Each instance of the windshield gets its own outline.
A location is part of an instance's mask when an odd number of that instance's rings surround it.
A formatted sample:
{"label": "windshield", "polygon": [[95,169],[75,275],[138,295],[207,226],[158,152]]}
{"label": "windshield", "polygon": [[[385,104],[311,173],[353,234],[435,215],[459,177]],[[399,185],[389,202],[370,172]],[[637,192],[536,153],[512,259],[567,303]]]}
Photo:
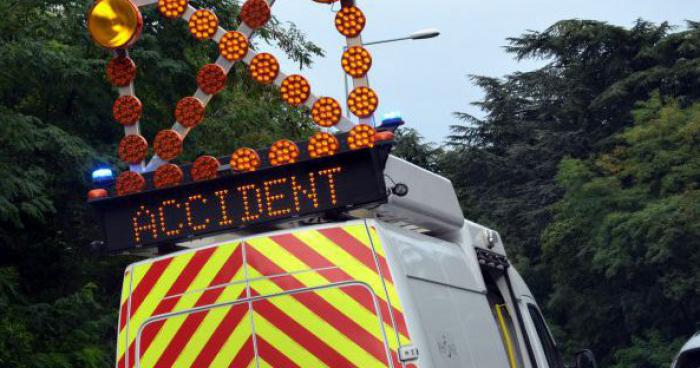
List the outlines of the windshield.
{"label": "windshield", "polygon": [[678,358],[678,362],[676,368],[700,368],[700,348],[695,350],[689,351],[684,353]]}

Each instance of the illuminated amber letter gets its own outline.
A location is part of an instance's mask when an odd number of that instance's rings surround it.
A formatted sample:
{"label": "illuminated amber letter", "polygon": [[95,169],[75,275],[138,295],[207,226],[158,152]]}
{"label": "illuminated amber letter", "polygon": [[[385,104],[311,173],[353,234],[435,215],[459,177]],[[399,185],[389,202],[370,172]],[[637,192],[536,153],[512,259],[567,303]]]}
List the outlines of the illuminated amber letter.
{"label": "illuminated amber letter", "polygon": [[181,204],[177,203],[177,201],[173,199],[174,200],[169,200],[163,201],[159,209],[159,217],[161,229],[163,233],[167,236],[177,236],[181,234],[185,224],[181,223],[177,224],[176,228],[172,229],[167,228],[165,211],[167,207],[172,207],[181,208]]}
{"label": "illuminated amber letter", "polygon": [[210,222],[210,218],[206,218],[203,223],[199,224],[194,224],[192,214],[191,207],[192,203],[199,200],[202,204],[206,204],[207,201],[202,195],[198,194],[197,195],[193,195],[189,197],[185,204],[187,221],[189,226],[191,227],[193,231],[200,231],[206,229]]}
{"label": "illuminated amber letter", "polygon": [[[141,206],[134,216],[132,218],[132,222],[134,234],[135,242],[140,244],[142,239],[141,236],[143,232],[150,232],[154,241],[158,238],[158,231],[156,223],[156,216],[148,209],[144,206]],[[144,217],[146,220],[144,224],[142,224],[141,221]]]}
{"label": "illuminated amber letter", "polygon": [[305,196],[312,201],[314,208],[318,208],[319,205],[316,187],[316,180],[314,172],[309,173],[309,189],[302,188],[302,185],[298,183],[296,177],[294,176],[291,177],[291,181],[293,192],[296,212],[300,212],[301,210],[300,193],[305,195]]}
{"label": "illuminated amber letter", "polygon": [[229,192],[228,190],[221,190],[214,193],[219,200],[221,215],[221,220],[219,223],[220,226],[228,226],[233,224],[233,220],[230,219],[227,212],[227,208],[225,199]]}
{"label": "illuminated amber letter", "polygon": [[[241,186],[236,189],[241,193],[243,201],[244,210],[244,214],[242,218],[242,222],[247,222],[254,221],[260,218],[260,217],[263,212],[262,198],[261,191],[256,185],[252,184],[251,185]],[[251,214],[250,208],[249,197],[249,192],[254,191],[256,199],[258,210],[258,214]]]}
{"label": "illuminated amber letter", "polygon": [[331,202],[334,206],[337,202],[337,198],[335,184],[335,179],[334,175],[340,173],[343,169],[340,167],[333,168],[319,171],[318,174],[320,176],[327,176],[328,180],[329,189],[331,200]]}
{"label": "illuminated amber letter", "polygon": [[287,183],[288,179],[286,178],[281,178],[267,181],[263,184],[264,187],[266,203],[269,216],[274,217],[286,215],[292,212],[291,208],[286,208],[275,210],[273,207],[274,202],[283,199],[287,196],[281,193],[272,194],[270,190],[272,186]]}

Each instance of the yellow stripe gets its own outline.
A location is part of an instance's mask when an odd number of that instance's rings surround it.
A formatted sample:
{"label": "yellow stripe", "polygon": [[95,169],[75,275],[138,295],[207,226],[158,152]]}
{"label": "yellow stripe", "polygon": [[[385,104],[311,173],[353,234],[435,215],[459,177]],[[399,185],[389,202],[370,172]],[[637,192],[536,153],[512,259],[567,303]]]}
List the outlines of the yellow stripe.
{"label": "yellow stripe", "polygon": [[154,262],[148,263],[139,264],[133,267],[132,271],[133,277],[132,287],[131,291],[133,292],[143,279],[152,266],[155,261]]}
{"label": "yellow stripe", "polygon": [[[139,328],[144,321],[152,315],[159,302],[161,301],[193,255],[193,253],[190,253],[174,258],[156,283],[151,291],[145,298],[141,305],[129,322],[129,331],[128,342],[130,346],[136,338]],[[150,267],[150,264],[141,267]],[[125,334],[125,329],[121,332]],[[136,269],[134,275],[136,278]]]}
{"label": "yellow stripe", "polygon": [[[210,310],[196,331],[192,336],[176,361],[174,366],[191,367],[194,361],[219,326],[226,315],[232,308],[247,308],[247,305],[239,305],[234,307],[221,307]],[[214,304],[233,301],[237,299],[245,289],[245,283],[228,286]],[[238,326],[247,325],[248,337],[251,333],[250,320],[249,316],[244,316]],[[239,351],[237,350],[229,350],[228,354],[234,351]],[[243,339],[240,345],[244,343],[246,339]]]}
{"label": "yellow stripe", "polygon": [[126,301],[131,292],[130,288],[132,280],[132,273],[129,269],[125,273],[123,281],[122,292],[121,290],[120,306],[124,304]]}
{"label": "yellow stripe", "polygon": [[317,231],[306,231],[293,234],[298,238],[321,255],[350,275],[353,279],[367,283],[382,300],[387,301],[387,293],[388,291],[388,298],[397,310],[402,311],[396,291],[391,283],[385,280],[387,287],[387,291],[384,288],[384,284],[375,270],[371,269],[366,266],[352,255],[345,251],[342,246],[334,243]]}
{"label": "yellow stripe", "polygon": [[[376,242],[374,247],[368,236],[368,232],[367,227],[363,224],[359,224],[361,225],[356,225],[343,227],[343,229],[351,235],[358,241],[367,247],[368,249],[373,250],[380,256],[384,258],[386,257],[384,251],[379,242]],[[370,230],[371,233],[375,231]]]}
{"label": "yellow stripe", "polygon": [[516,363],[513,344],[503,313],[505,306],[503,305],[496,305],[496,310],[499,322],[500,327],[503,334],[504,341],[506,346],[509,360],[511,368],[517,368]]}
{"label": "yellow stripe", "polygon": [[[245,316],[229,337],[215,358],[212,362],[211,367],[229,367],[237,354],[242,348],[248,339],[251,338],[252,334],[250,311],[247,311]],[[253,366],[255,363],[255,359],[252,360]],[[245,308],[249,308],[247,304]]]}
{"label": "yellow stripe", "polygon": [[[172,339],[185,321],[189,315],[184,315],[167,319],[150,346],[143,356],[142,361],[142,366],[147,367],[155,365],[160,357],[163,353]],[[190,288],[194,290],[199,290],[204,289],[209,286],[228,258],[234,251],[234,247],[220,247],[215,252],[193,281]],[[184,311],[193,308],[201,296],[203,292],[199,291],[184,294],[178,301],[172,312]],[[243,271],[239,270],[239,276]]]}
{"label": "yellow stripe", "polygon": [[[383,255],[386,260],[383,246],[377,230],[373,227],[368,227],[368,230],[372,247],[376,250],[377,253]],[[393,350],[397,350],[399,346],[404,345],[410,345],[411,341],[408,337],[400,333],[396,333],[399,341],[396,343],[394,338],[389,338],[390,342],[389,346]],[[390,294],[394,294],[399,295],[394,284],[386,281],[386,286]],[[392,306],[398,310],[403,312],[403,309],[400,303],[394,304],[396,302],[392,302]],[[383,272],[391,272],[391,270],[383,270]],[[398,316],[394,316],[395,319],[401,318]],[[388,277],[390,275],[384,275],[384,277]],[[404,316],[404,324],[405,322],[405,318]]]}
{"label": "yellow stripe", "polygon": [[[286,314],[295,320],[300,321],[304,327],[321,340],[327,342],[329,346],[345,357],[349,361],[359,367],[385,367],[385,365],[345,335],[294,298],[290,296],[282,296],[266,299]],[[251,283],[251,287],[263,295],[268,295],[280,293],[284,291],[271,281],[267,280],[262,280]],[[251,267],[249,267],[249,276],[254,277],[258,277],[262,276],[259,272]],[[287,355],[285,350],[280,350]]]}
{"label": "yellow stripe", "polygon": [[[124,305],[131,293],[131,288],[132,277],[133,273],[128,269],[127,269],[124,276],[122,289],[121,293],[118,326],[121,326],[122,322],[122,314],[123,316],[128,319],[128,305]],[[117,360],[123,356],[127,347],[126,344],[126,334],[119,333],[118,337],[117,346]],[[122,306],[126,310],[122,311]],[[123,321],[125,323],[128,321]]]}
{"label": "yellow stripe", "polygon": [[[326,289],[321,292],[315,293],[349,318],[357,323],[374,336],[381,341],[383,341],[383,337],[380,330],[376,313],[367,309],[340,289],[335,288],[331,289]],[[292,270],[308,269],[309,267],[291,253],[269,238],[265,238],[249,244],[256,250],[275,262],[276,265],[288,272]],[[298,273],[291,276],[303,284],[307,288],[311,288],[330,284],[326,279],[317,272],[310,271],[308,272]],[[387,331],[393,333],[393,329],[390,325],[390,321],[384,321]]]}
{"label": "yellow stripe", "polygon": [[263,317],[257,313],[254,313],[254,323],[257,334],[299,366],[302,367],[328,367],[323,362],[318,359],[315,355],[310,353],[300,345],[296,341],[285,334],[270,323]]}

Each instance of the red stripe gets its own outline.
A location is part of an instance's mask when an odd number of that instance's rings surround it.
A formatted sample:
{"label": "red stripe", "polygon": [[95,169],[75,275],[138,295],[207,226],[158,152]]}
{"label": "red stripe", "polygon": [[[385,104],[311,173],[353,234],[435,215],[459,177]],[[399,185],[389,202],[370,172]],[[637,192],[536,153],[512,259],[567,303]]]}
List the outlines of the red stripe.
{"label": "red stripe", "polygon": [[403,366],[403,364],[399,361],[397,352],[393,350],[391,350],[391,356],[394,368],[402,368]]}
{"label": "red stripe", "polygon": [[[208,248],[196,252],[168,291],[166,296],[178,295],[184,293],[189,287],[194,279],[209,260],[215,251],[215,248]],[[143,332],[141,338],[141,349],[147,350],[153,340],[164,324],[166,320],[161,320],[149,325]],[[179,296],[161,300],[151,317],[171,312],[181,297]],[[134,352],[133,345],[135,341],[131,343],[130,352]]]}
{"label": "red stripe", "polygon": [[[255,355],[252,336],[249,338],[240,350],[238,351],[236,356],[229,367],[230,368],[247,368],[255,357]],[[193,365],[192,367],[198,368],[198,365]],[[205,365],[200,367],[206,367]]]}
{"label": "red stripe", "polygon": [[[226,342],[241,322],[248,314],[249,308],[249,303],[231,306],[225,317],[216,328],[203,348],[200,352],[191,367],[208,367],[215,358]],[[245,289],[237,299],[245,297],[246,291]],[[252,329],[250,324],[250,320],[247,320],[248,328],[252,334]]]}
{"label": "red stripe", "polygon": [[[167,258],[155,262],[151,265],[146,274],[136,288],[122,306],[122,308],[126,308],[127,303],[131,302],[130,317],[134,315],[143,301],[148,295],[172,260],[172,258]],[[127,318],[124,318],[120,327],[120,332],[125,326]]]}
{"label": "red stripe", "polygon": [[[158,360],[156,366],[161,367],[171,367],[181,352],[206,316],[207,312],[189,314]],[[220,285],[231,281],[240,267],[242,262],[241,257],[236,255],[241,251],[242,247],[239,247],[230,258],[215,277],[211,285]],[[197,307],[214,304],[226,287],[221,287],[207,290],[200,296],[195,305]]]}
{"label": "red stripe", "polygon": [[[317,269],[336,267],[332,262],[319,254],[314,250],[295,236],[290,234],[283,234],[285,235],[274,236],[270,238],[296,257],[307,264],[310,268]],[[356,288],[351,288],[344,291],[360,304],[372,313],[376,313],[373,298],[369,294],[362,292]],[[331,283],[335,283],[355,280],[350,275],[339,269],[330,269],[326,270],[317,271]],[[399,326],[395,326],[402,335],[409,336],[404,320],[403,314],[392,306],[392,313]],[[391,325],[388,303],[381,299],[377,299],[384,322]]]}
{"label": "red stripe", "polygon": [[[380,264],[387,266],[384,269],[389,270],[386,260],[380,255],[376,253],[376,261],[374,256],[376,252],[374,252],[361,242],[342,228],[330,228],[319,230],[319,232],[334,243],[341,247],[371,269],[377,271],[377,259]],[[383,277],[393,284],[393,280],[390,274],[382,274]]]}
{"label": "red stripe", "polygon": [[[387,364],[386,351],[382,340],[377,339],[354,321],[338,310],[324,299],[320,297],[316,292],[305,292],[291,295],[315,314],[327,322],[342,334],[383,363]],[[266,257],[250,246],[247,250],[247,258],[249,265],[255,268],[262,267],[272,271],[276,274],[283,274],[287,272],[279,267]],[[285,276],[281,277],[275,277],[268,279],[284,290],[291,290],[306,289],[305,285],[292,276]],[[369,292],[365,289],[361,288],[360,291]],[[349,288],[342,288],[343,291]]]}
{"label": "red stripe", "polygon": [[261,300],[253,303],[255,311],[267,320],[271,324],[291,338],[309,352],[313,354],[327,365],[334,368],[341,367],[356,367],[353,364],[327,344],[307,330],[307,329],[274,305],[269,300]]}
{"label": "red stripe", "polygon": [[295,363],[265,340],[259,336],[255,336],[257,340],[258,354],[260,358],[274,367],[285,368],[300,368],[300,366]]}

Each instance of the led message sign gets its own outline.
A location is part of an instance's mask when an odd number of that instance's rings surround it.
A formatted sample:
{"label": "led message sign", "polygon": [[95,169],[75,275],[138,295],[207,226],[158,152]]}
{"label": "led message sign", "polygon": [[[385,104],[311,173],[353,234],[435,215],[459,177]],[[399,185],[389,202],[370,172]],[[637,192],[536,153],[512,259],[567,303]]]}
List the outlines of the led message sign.
{"label": "led message sign", "polygon": [[284,221],[335,210],[347,210],[386,201],[387,194],[383,176],[383,169],[387,154],[380,148],[375,148],[341,153],[337,155],[245,174],[229,175],[208,181],[91,202],[101,217],[105,232],[107,249],[113,251],[174,242],[218,232],[238,229],[254,225]]}

